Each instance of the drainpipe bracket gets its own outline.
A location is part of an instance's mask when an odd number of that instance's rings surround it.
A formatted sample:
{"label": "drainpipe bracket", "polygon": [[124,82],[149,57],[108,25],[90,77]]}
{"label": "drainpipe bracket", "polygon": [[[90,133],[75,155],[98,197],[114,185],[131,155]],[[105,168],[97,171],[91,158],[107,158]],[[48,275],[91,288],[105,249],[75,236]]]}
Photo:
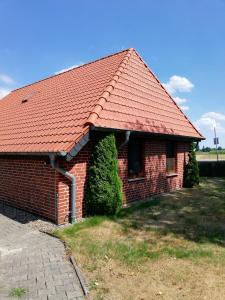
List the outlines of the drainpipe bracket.
{"label": "drainpipe bracket", "polygon": [[121,148],[126,145],[129,141],[131,132],[132,131],[128,130],[125,132],[125,138],[124,142],[120,145],[120,149]]}

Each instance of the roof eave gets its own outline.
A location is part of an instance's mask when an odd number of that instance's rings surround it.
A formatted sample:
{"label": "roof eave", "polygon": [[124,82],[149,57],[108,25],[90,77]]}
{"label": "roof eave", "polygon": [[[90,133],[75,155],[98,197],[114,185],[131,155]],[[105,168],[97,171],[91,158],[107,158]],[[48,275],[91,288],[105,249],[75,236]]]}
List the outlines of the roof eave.
{"label": "roof eave", "polygon": [[89,131],[89,127],[88,127],[83,135],[77,140],[72,148],[67,151],[49,152],[0,152],[0,156],[55,156],[62,157],[66,158],[67,161],[71,161],[90,140]]}
{"label": "roof eave", "polygon": [[151,132],[134,130],[126,129],[111,128],[95,126],[93,126],[95,125],[91,126],[91,130],[94,131],[116,132],[120,133],[125,132],[129,130],[132,134],[137,135],[142,135],[155,137],[166,138],[171,137],[182,140],[200,141],[205,140],[205,137],[197,137],[181,135],[169,134],[164,134]]}
{"label": "roof eave", "polygon": [[88,143],[90,139],[89,129],[88,127],[88,131],[77,141],[72,149],[67,153],[66,158],[67,161],[71,161],[80,151],[80,150],[84,148],[84,146]]}
{"label": "roof eave", "polygon": [[0,156],[12,156],[10,155],[15,156],[47,156],[52,155],[64,157],[68,154],[67,153],[66,151],[60,151],[56,152],[0,152]]}

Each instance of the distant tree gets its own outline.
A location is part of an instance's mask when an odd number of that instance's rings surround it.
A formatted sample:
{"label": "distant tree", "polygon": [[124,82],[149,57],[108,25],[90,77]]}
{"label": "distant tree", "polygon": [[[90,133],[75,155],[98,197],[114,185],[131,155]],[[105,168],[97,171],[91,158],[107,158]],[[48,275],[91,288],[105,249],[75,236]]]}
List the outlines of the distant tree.
{"label": "distant tree", "polygon": [[220,145],[218,148],[219,151],[223,150],[223,149]]}
{"label": "distant tree", "polygon": [[211,150],[211,148],[209,147],[205,147],[205,151],[203,152],[210,152]]}
{"label": "distant tree", "polygon": [[194,145],[192,142],[190,151],[188,155],[189,157],[188,162],[185,167],[184,172],[184,187],[191,188],[197,185],[199,185],[200,178],[199,177],[199,170],[198,163],[196,159],[196,154],[194,150]]}

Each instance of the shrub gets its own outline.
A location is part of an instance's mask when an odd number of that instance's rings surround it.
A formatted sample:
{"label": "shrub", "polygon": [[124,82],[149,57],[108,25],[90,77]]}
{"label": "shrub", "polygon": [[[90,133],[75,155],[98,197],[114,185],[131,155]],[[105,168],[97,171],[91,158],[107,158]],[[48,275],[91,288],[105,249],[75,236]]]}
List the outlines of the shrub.
{"label": "shrub", "polygon": [[116,146],[116,142],[114,134],[109,134],[99,139],[94,146],[91,158],[91,165],[89,169],[89,178],[87,186],[86,193],[87,215],[112,215],[116,214],[122,205],[122,199],[121,182],[118,173],[117,150]]}
{"label": "shrub", "polygon": [[189,155],[189,159],[188,162],[185,167],[184,174],[184,187],[192,188],[193,187],[197,185],[199,185],[199,179],[200,181],[199,174],[199,170],[198,163],[196,159],[196,156],[193,143],[192,142],[190,151],[188,155]]}

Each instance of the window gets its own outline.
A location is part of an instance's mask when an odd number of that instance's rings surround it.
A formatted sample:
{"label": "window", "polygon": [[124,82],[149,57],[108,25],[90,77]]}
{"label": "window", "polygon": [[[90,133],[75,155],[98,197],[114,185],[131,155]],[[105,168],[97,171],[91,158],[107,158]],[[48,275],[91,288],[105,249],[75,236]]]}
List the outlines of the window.
{"label": "window", "polygon": [[176,165],[175,148],[175,143],[171,141],[169,141],[167,142],[166,153],[166,171],[168,175],[175,174],[176,172]]}
{"label": "window", "polygon": [[144,175],[144,170],[143,151],[143,144],[142,140],[137,138],[138,139],[130,139],[129,143],[128,144],[128,172],[129,178],[134,178],[143,177]]}

